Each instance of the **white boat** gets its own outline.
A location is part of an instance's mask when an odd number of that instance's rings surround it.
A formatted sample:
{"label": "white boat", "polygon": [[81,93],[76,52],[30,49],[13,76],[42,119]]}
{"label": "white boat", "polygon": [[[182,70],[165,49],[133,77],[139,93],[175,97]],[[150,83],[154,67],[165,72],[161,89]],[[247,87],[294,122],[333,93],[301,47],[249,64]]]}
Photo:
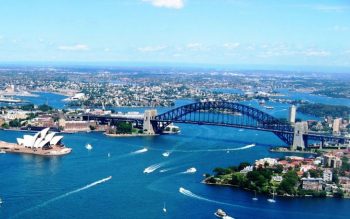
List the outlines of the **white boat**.
{"label": "white boat", "polygon": [[1,205],[2,203],[3,205],[3,202],[1,198],[0,199],[0,207]]}
{"label": "white boat", "polygon": [[108,157],[111,157],[111,155],[112,154],[108,153]]}
{"label": "white boat", "polygon": [[188,169],[187,168],[186,173],[195,173],[197,171],[196,168],[193,167]]}
{"label": "white boat", "polygon": [[167,211],[165,204],[165,201],[163,207],[163,212],[166,213]]}
{"label": "white boat", "polygon": [[276,202],[275,197],[275,193],[274,192],[272,193],[273,197],[269,199],[266,200],[271,203],[275,203]]}
{"label": "white boat", "polygon": [[85,148],[88,150],[92,150],[93,148],[91,144],[86,144]]}
{"label": "white boat", "polygon": [[0,154],[5,154],[7,152],[4,150],[0,150]]}
{"label": "white boat", "polygon": [[257,201],[258,199],[256,195],[256,191],[255,190],[255,195],[252,199],[253,201]]}
{"label": "white boat", "polygon": [[167,157],[169,157],[170,153],[171,152],[164,152],[162,155],[162,156]]}
{"label": "white boat", "polygon": [[223,219],[234,219],[234,218],[226,214],[227,213],[222,210],[223,209],[218,209],[214,214],[216,216]]}
{"label": "white boat", "polygon": [[272,106],[265,106],[265,108],[271,110],[275,108]]}

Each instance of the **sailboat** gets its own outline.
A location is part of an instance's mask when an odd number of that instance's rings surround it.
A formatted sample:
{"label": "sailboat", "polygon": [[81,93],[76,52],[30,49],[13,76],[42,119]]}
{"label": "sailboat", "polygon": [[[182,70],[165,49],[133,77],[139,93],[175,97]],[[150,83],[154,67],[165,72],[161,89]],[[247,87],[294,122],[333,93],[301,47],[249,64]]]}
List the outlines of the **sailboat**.
{"label": "sailboat", "polygon": [[165,204],[165,201],[163,207],[163,212],[166,213],[167,211]]}
{"label": "sailboat", "polygon": [[273,195],[272,199],[267,199],[267,201],[271,203],[275,203],[276,202],[275,198],[275,194],[274,189],[272,195]]}
{"label": "sailboat", "polygon": [[255,194],[255,195],[252,199],[253,201],[257,201],[258,199],[256,195],[256,190],[254,190]]}

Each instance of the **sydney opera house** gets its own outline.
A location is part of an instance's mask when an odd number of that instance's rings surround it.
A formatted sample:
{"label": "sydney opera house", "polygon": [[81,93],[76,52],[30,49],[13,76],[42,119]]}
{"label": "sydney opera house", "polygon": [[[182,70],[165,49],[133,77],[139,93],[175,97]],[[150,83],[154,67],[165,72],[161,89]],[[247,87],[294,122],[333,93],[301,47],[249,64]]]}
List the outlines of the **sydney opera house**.
{"label": "sydney opera house", "polygon": [[37,149],[49,149],[53,147],[54,146],[64,146],[61,142],[63,136],[55,136],[56,133],[53,132],[49,133],[49,128],[46,128],[41,131],[37,133],[33,136],[29,135],[24,135],[24,137],[22,138],[17,138],[17,144],[28,148]]}

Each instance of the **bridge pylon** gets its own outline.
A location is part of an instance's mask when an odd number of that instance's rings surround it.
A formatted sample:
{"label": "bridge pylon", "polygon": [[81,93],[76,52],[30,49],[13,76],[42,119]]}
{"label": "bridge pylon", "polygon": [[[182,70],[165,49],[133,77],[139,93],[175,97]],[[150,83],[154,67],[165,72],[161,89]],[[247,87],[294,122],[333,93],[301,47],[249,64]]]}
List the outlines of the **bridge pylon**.
{"label": "bridge pylon", "polygon": [[308,126],[307,122],[297,122],[296,124],[295,122],[294,131],[293,144],[291,148],[293,150],[299,149],[304,150],[308,143],[307,144],[307,140],[304,135],[308,133]]}
{"label": "bridge pylon", "polygon": [[154,135],[155,133],[154,127],[153,126],[151,122],[157,115],[157,110],[153,109],[151,110],[146,110],[144,113],[143,130],[143,131],[145,134]]}

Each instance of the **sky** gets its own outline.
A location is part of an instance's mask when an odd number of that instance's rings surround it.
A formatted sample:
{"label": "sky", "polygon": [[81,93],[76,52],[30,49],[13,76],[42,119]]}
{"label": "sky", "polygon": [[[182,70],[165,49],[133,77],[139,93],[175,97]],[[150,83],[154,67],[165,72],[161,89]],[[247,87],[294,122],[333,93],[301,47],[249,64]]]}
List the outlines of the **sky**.
{"label": "sky", "polygon": [[29,0],[0,0],[0,62],[108,62],[119,63],[128,62],[151,63],[164,63],[238,65],[313,66],[344,67],[350,68],[350,0],[195,0]]}

